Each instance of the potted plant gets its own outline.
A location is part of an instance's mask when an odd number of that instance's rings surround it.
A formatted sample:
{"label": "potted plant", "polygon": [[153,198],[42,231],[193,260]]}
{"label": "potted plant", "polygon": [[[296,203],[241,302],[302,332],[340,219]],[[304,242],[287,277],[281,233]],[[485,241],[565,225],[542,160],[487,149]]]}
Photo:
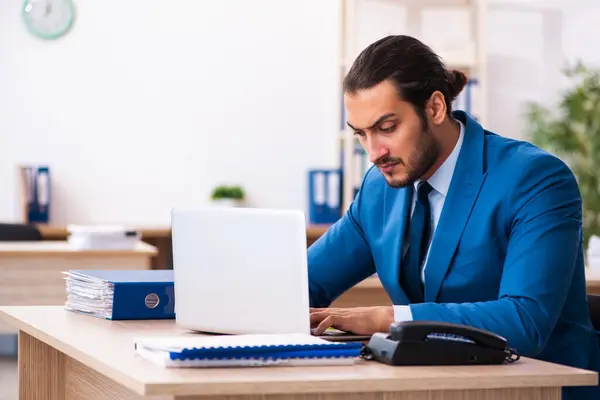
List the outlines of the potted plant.
{"label": "potted plant", "polygon": [[564,93],[558,105],[557,110],[552,111],[541,105],[534,103],[529,103],[526,115],[529,132],[533,143],[557,155],[570,167],[577,179],[583,202],[583,218],[584,246],[587,250],[589,239],[594,235],[600,235],[600,78],[600,70],[589,68],[578,62],[574,66],[566,68],[562,73],[573,82],[573,86]]}
{"label": "potted plant", "polygon": [[211,197],[212,203],[218,206],[229,207],[242,207],[245,197],[245,193],[243,189],[239,186],[235,185],[233,186],[221,185],[215,188],[212,193]]}

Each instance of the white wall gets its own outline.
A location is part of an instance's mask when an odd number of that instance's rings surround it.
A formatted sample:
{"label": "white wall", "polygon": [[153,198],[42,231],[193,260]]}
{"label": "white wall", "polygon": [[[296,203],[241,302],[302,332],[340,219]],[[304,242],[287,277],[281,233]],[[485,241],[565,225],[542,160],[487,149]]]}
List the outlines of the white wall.
{"label": "white wall", "polygon": [[[338,165],[339,80],[338,71],[339,0],[227,0],[211,1],[189,0],[77,0],[78,18],[72,33],[57,42],[43,42],[27,35],[19,16],[21,1],[0,0],[0,180],[3,190],[0,200],[0,220],[17,220],[15,162],[48,162],[53,169],[53,222],[159,224],[169,223],[169,209],[173,204],[206,202],[212,187],[221,182],[243,183],[254,206],[305,208],[307,168]],[[564,83],[559,70],[566,60],[580,59],[599,66],[600,60],[593,38],[600,36],[600,2],[596,0],[491,0],[487,24],[489,77],[488,128],[507,136],[524,138],[522,114],[526,100],[553,102]],[[388,32],[385,27],[404,17],[391,0],[360,0],[368,6],[360,8],[364,24],[359,31],[361,47]],[[440,28],[439,36],[458,33],[452,28]]]}
{"label": "white wall", "polygon": [[592,38],[600,36],[600,2],[596,0],[492,0],[491,4],[487,29],[489,48],[488,64],[489,70],[489,128],[503,135],[528,140],[529,138],[524,117],[527,102],[532,101],[554,107],[560,99],[561,92],[570,82],[560,73],[563,67],[579,59],[590,65],[600,66],[600,57]]}
{"label": "white wall", "polygon": [[205,204],[214,185],[221,183],[242,183],[253,206],[306,209],[306,173],[309,168],[336,166],[339,158],[336,137],[339,124],[338,64],[339,1],[224,0],[212,1],[186,0],[76,0],[78,17],[71,33],[56,42],[42,42],[27,33],[20,18],[21,0],[0,0],[0,183],[0,220],[18,220],[15,163],[49,163],[53,180],[52,223],[122,223],[148,225],[169,223],[169,209],[176,204]]}

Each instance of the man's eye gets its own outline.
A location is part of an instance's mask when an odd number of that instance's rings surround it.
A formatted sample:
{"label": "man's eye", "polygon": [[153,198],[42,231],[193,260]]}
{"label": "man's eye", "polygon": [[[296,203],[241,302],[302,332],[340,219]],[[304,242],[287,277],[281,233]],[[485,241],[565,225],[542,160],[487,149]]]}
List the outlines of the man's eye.
{"label": "man's eye", "polygon": [[364,132],[360,131],[354,131],[354,135],[363,136],[364,136]]}
{"label": "man's eye", "polygon": [[391,125],[393,126],[382,128],[384,127],[380,128],[381,131],[385,133],[390,133],[394,131],[396,127],[396,125]]}

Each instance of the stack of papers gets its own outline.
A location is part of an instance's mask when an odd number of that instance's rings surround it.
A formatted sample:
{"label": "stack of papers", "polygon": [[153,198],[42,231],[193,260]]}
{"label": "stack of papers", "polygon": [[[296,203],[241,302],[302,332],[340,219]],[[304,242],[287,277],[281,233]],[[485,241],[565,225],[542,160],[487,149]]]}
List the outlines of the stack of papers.
{"label": "stack of papers", "polygon": [[134,340],[134,346],[138,355],[158,365],[166,367],[246,367],[280,365],[286,366],[327,365],[352,364],[359,359],[363,344],[356,342],[331,342],[306,334],[271,334],[221,335],[212,336],[197,334],[190,334],[189,336],[167,337],[154,337],[138,338]]}
{"label": "stack of papers", "polygon": [[68,235],[68,242],[71,247],[82,250],[86,249],[127,250],[135,249],[141,240],[141,236],[137,231],[128,229],[124,226],[112,225],[94,225],[90,226],[76,225],[67,225]]}
{"label": "stack of papers", "polygon": [[97,278],[79,271],[69,271],[64,273],[66,276],[66,284],[67,300],[64,307],[68,310],[77,312],[101,318],[111,319],[113,310],[114,290],[114,284],[103,279]]}

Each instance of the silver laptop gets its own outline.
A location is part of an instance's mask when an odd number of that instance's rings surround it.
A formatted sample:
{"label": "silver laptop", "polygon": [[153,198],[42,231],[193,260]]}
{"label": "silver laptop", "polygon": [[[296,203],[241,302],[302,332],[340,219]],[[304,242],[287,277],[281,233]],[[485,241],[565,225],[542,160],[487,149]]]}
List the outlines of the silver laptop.
{"label": "silver laptop", "polygon": [[299,211],[241,208],[226,208],[208,207],[200,209],[173,209],[171,213],[176,322],[179,326],[192,330],[214,333],[235,334],[258,333],[310,333],[310,328],[305,215]]}

